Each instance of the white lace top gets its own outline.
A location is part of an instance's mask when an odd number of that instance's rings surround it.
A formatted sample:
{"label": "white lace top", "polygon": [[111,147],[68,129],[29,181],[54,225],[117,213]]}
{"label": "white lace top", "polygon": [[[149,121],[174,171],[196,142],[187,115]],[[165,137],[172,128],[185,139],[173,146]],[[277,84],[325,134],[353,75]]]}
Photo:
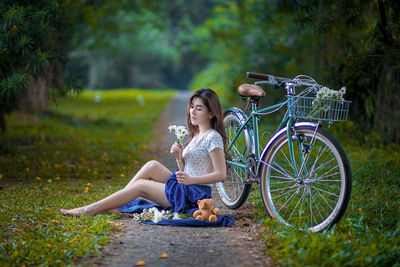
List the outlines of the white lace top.
{"label": "white lace top", "polygon": [[184,172],[191,176],[201,176],[210,173],[214,171],[211,159],[208,153],[212,151],[216,148],[224,149],[223,140],[220,134],[214,129],[209,129],[204,135],[199,138],[194,137],[190,142],[184,149],[182,153],[185,163]]}

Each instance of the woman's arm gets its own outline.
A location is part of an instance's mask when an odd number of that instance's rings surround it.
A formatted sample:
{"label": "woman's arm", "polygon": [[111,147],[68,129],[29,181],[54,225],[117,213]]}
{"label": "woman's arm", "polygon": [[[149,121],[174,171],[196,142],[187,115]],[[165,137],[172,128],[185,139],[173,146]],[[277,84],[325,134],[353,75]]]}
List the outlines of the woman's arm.
{"label": "woman's arm", "polygon": [[212,163],[214,170],[213,172],[205,175],[199,176],[190,176],[183,172],[179,171],[175,173],[179,183],[188,185],[191,184],[211,184],[224,181],[226,177],[226,166],[224,152],[221,148],[216,148],[209,153]]}

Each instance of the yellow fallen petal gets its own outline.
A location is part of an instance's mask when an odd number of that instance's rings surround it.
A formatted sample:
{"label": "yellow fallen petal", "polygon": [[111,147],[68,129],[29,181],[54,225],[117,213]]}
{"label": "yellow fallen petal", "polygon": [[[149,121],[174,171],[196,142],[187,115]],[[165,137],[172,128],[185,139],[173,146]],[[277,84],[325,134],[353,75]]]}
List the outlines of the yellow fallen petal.
{"label": "yellow fallen petal", "polygon": [[46,247],[50,249],[51,247],[52,249],[52,245],[50,244],[46,244]]}
{"label": "yellow fallen petal", "polygon": [[41,181],[41,178],[37,176],[36,179],[36,180]]}
{"label": "yellow fallen petal", "polygon": [[146,264],[146,262],[144,261],[138,261],[136,264],[136,266],[145,266]]}
{"label": "yellow fallen petal", "polygon": [[162,254],[161,258],[168,258],[168,254],[164,253],[165,254]]}

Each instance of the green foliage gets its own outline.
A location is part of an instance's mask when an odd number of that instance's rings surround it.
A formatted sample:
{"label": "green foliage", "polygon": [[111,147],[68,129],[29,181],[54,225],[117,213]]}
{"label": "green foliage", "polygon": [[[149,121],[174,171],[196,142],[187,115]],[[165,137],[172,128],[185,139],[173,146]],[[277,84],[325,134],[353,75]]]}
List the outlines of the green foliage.
{"label": "green foliage", "polygon": [[205,58],[189,49],[190,39],[188,35],[192,30],[194,26],[204,21],[213,5],[210,1],[193,2],[189,6],[184,0],[169,0],[167,1],[121,1],[112,1],[106,5],[121,5],[116,9],[112,7],[110,12],[94,11],[105,21],[93,19],[92,8],[84,12],[85,22],[74,35],[74,39],[67,66],[67,71],[77,77],[81,77],[90,88],[138,87],[143,88],[171,88],[186,89],[193,75],[204,67]]}
{"label": "green foliage", "polygon": [[62,61],[67,41],[73,30],[73,23],[76,18],[75,8],[79,8],[81,2],[61,1],[63,2],[51,1],[37,1],[30,3],[23,1],[1,1],[0,8],[0,60],[2,63],[0,66],[0,102],[3,111],[9,111],[14,108],[16,94],[20,90],[24,90],[28,85],[28,77],[33,76],[43,76],[51,64]]}
{"label": "green foliage", "polygon": [[198,73],[192,81],[190,87],[192,91],[200,90],[198,89],[203,88],[210,88],[214,90],[220,98],[221,104],[225,107],[227,107],[232,99],[232,95],[231,93],[233,85],[233,82],[230,77],[225,74],[230,73],[231,66],[230,64],[216,63],[212,63],[209,67],[202,71]]}
{"label": "green foliage", "polygon": [[314,233],[299,230],[284,226],[277,221],[267,218],[260,197],[258,189],[252,192],[250,198],[255,204],[255,212],[265,229],[263,237],[266,245],[266,253],[272,257],[279,264],[286,265],[303,266],[307,265],[316,266],[363,266],[367,265],[378,266],[392,266],[399,265],[400,247],[400,226],[399,221],[400,207],[398,198],[400,170],[400,149],[398,145],[384,145],[380,135],[360,131],[354,123],[350,121],[345,123],[340,123],[332,127],[331,131],[341,142],[349,158],[352,169],[353,183],[351,200],[346,212],[340,222],[331,229],[321,233]]}
{"label": "green foliage", "polygon": [[397,15],[400,8],[398,1],[323,1],[263,1],[259,0],[229,1],[219,0],[213,11],[212,16],[194,31],[192,47],[209,58],[213,64],[231,64],[225,75],[220,72],[210,73],[216,78],[208,77],[208,80],[215,80],[222,75],[230,77],[233,82],[232,93],[234,93],[238,85],[244,82],[244,72],[255,71],[286,77],[293,77],[299,74],[306,74],[314,77],[317,81],[334,89],[347,85],[348,91],[346,98],[353,101],[352,116],[354,120],[365,128],[373,127],[386,137],[385,141],[399,142],[400,136],[398,121],[390,117],[387,124],[379,123],[391,113],[400,110],[400,103],[398,97],[400,80],[399,57],[400,42],[399,38],[400,21]]}
{"label": "green foliage", "polygon": [[145,155],[149,153],[148,145],[151,140],[156,121],[175,91],[116,90],[114,91],[85,91],[80,96],[74,95],[59,99],[58,105],[52,105],[48,112],[32,115],[15,112],[9,116],[10,130],[7,136],[3,136],[0,141],[0,266],[44,265],[65,265],[72,263],[79,257],[101,255],[100,247],[107,243],[111,232],[119,229],[120,224],[112,221],[117,217],[109,215],[100,215],[90,218],[75,218],[62,216],[57,212],[61,208],[71,208],[91,203],[104,197],[123,187],[145,161]]}

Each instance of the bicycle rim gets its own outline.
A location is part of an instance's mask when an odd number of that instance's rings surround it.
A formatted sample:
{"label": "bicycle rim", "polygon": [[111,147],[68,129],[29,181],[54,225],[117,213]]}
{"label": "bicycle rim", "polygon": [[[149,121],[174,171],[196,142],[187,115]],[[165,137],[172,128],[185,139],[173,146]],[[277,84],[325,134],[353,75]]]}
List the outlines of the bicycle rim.
{"label": "bicycle rim", "polygon": [[[217,183],[216,186],[217,190],[222,201],[228,208],[233,209],[239,208],[246,200],[251,189],[251,184],[245,183],[246,173],[246,169],[235,166],[236,165],[227,164],[227,176],[224,182]],[[231,161],[246,165],[246,158],[250,145],[250,138],[248,130],[244,129],[231,147],[227,152]],[[234,138],[237,131],[238,131],[242,124],[239,118],[234,112],[229,112],[224,118],[224,123],[228,139],[228,147]]]}
{"label": "bicycle rim", "polygon": [[[351,172],[347,157],[340,145],[330,134],[319,129],[316,133],[314,142],[310,145],[315,129],[308,127],[301,127],[296,129],[296,137],[293,143],[295,164],[290,160],[287,135],[283,133],[274,142],[263,160],[263,167],[260,186],[264,206],[269,214],[285,224],[295,226],[301,229],[308,229],[314,232],[322,231],[340,220],[347,206],[351,192]],[[301,158],[307,158],[301,172],[297,176],[302,164]],[[305,157],[307,149],[309,156]]]}

